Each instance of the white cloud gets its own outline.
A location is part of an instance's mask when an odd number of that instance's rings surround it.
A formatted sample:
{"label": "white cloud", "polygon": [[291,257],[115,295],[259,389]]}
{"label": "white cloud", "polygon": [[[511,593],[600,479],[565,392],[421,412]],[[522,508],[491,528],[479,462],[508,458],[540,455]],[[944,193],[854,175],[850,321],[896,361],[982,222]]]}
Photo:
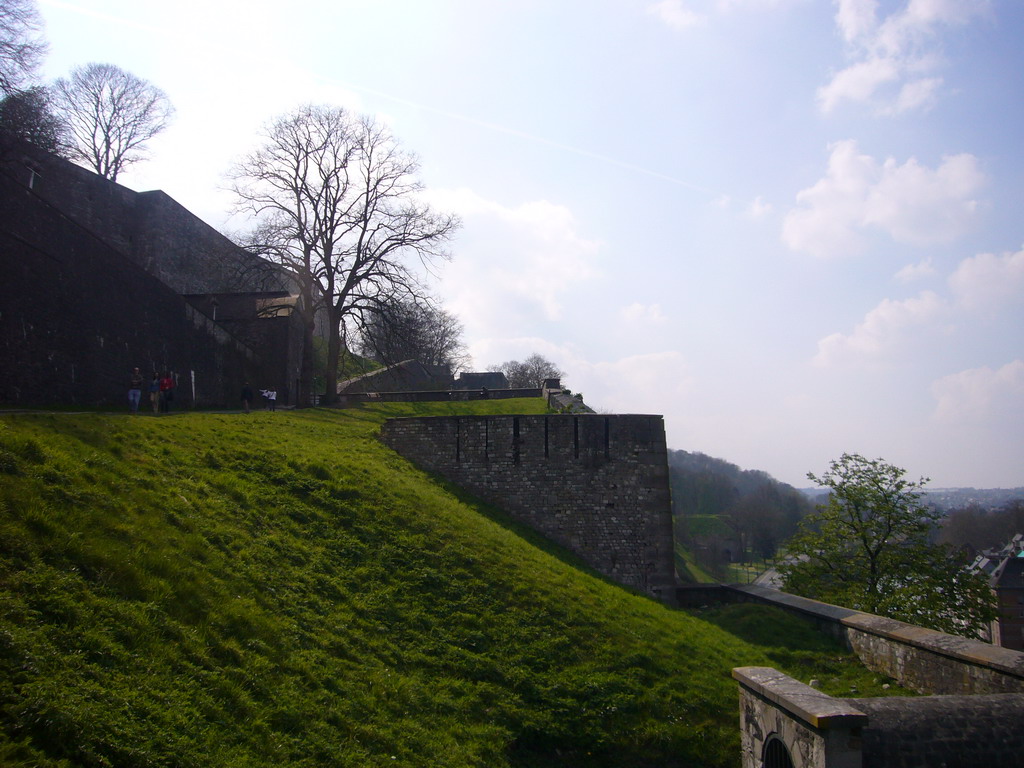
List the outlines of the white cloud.
{"label": "white cloud", "polygon": [[877,0],[837,0],[836,23],[842,33],[845,40],[849,42],[864,36],[877,26]]}
{"label": "white cloud", "polygon": [[903,85],[895,102],[891,107],[882,111],[888,113],[897,114],[914,110],[931,108],[937,100],[937,94],[944,82],[942,78],[922,78],[908,82]]}
{"label": "white cloud", "polygon": [[1017,359],[996,370],[986,367],[965,370],[942,378],[932,383],[931,391],[936,403],[933,416],[938,420],[949,422],[983,420],[994,416],[1003,421],[1020,421],[1024,399],[1024,361]]}
{"label": "white cloud", "polygon": [[1024,249],[1013,253],[1005,253],[1000,256],[988,253],[980,254],[962,261],[956,270],[949,278],[948,282],[955,298],[960,305],[970,309],[986,308],[991,309],[1004,303],[1014,301],[1024,304]]}
{"label": "white cloud", "polygon": [[748,208],[747,213],[750,218],[757,219],[763,218],[772,212],[773,206],[765,201],[759,195],[750,205]]}
{"label": "white cloud", "polygon": [[583,392],[585,401],[595,409],[621,413],[645,413],[664,414],[679,408],[679,402],[692,393],[694,386],[694,377],[682,356],[674,350],[630,356],[615,360],[592,363],[582,359],[569,360],[573,382],[572,389]]}
{"label": "white cloud", "polygon": [[[844,101],[874,105],[878,112],[892,114],[929,107],[935,102],[943,80],[932,75],[943,65],[939,54],[942,33],[949,28],[968,24],[974,17],[988,13],[988,0],[912,0],[880,21],[877,0],[837,0],[835,22],[848,47],[849,65],[834,75],[828,84],[819,89],[818,98],[822,110],[827,113]],[[896,90],[884,88],[891,83]]]}
{"label": "white cloud", "polygon": [[858,324],[850,334],[835,333],[818,341],[818,352],[813,361],[816,366],[827,366],[852,358],[875,357],[899,347],[903,340],[907,329],[927,324],[943,316],[947,309],[946,303],[933,291],[923,291],[916,297],[903,300],[886,299],[866,314],[862,322]]}
{"label": "white cloud", "polygon": [[978,204],[972,197],[984,184],[985,178],[975,157],[968,153],[945,158],[936,170],[923,167],[913,157],[900,166],[892,157],[885,161],[878,179],[865,202],[863,224],[876,226],[887,232],[895,241],[915,245],[929,245],[949,242],[967,230],[974,217]]}
{"label": "white cloud", "polygon": [[871,58],[852,65],[835,75],[828,85],[819,88],[817,94],[823,112],[829,112],[844,100],[863,102],[868,100],[882,84],[896,80],[899,76],[899,65],[892,60],[881,58]]}
{"label": "white cloud", "polygon": [[654,325],[663,325],[668,319],[663,313],[660,305],[656,303],[648,305],[637,302],[619,309],[619,318],[622,323],[632,328],[647,328]]}
{"label": "white cloud", "polygon": [[907,265],[897,272],[894,277],[898,282],[905,283],[910,283],[933,276],[936,273],[930,257],[915,264],[911,264]]}
{"label": "white cloud", "polygon": [[647,7],[647,13],[655,16],[670,27],[680,30],[688,29],[700,24],[704,19],[704,17],[686,7],[681,0],[663,0]]}
{"label": "white cloud", "polygon": [[899,165],[892,157],[881,164],[870,156],[858,153],[856,142],[847,140],[831,145],[827,174],[810,188],[800,191],[796,198],[798,206],[788,213],[783,224],[782,239],[791,249],[806,252],[819,257],[852,255],[861,249],[865,230],[881,231],[900,244],[925,245],[948,243],[966,231],[973,222],[978,204],[973,196],[986,181],[975,157],[967,153],[945,158],[935,170],[920,165],[914,157]]}
{"label": "white cloud", "polygon": [[594,261],[603,244],[579,234],[573,213],[564,206],[542,200],[531,201],[510,207],[487,199],[468,189],[431,189],[423,195],[438,210],[455,212],[462,217],[464,225],[452,246],[458,268],[444,270],[442,284],[447,306],[459,316],[475,338],[507,334],[502,329],[510,327],[526,328],[532,323],[559,320],[563,311],[563,296],[597,275]]}

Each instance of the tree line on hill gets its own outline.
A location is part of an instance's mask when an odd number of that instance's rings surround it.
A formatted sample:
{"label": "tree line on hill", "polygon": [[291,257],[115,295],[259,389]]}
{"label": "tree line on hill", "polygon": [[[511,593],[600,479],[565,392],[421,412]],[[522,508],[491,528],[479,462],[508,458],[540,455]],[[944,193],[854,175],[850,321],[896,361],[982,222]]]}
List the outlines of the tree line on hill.
{"label": "tree line on hill", "polygon": [[970,571],[951,545],[934,541],[944,513],[924,501],[927,478],[909,479],[905,470],[880,459],[869,459],[857,454],[844,454],[819,475],[808,473],[808,478],[829,491],[825,503],[801,521],[797,534],[786,542],[786,559],[778,565],[782,588],[791,593],[949,633],[983,639],[991,621],[998,615],[995,598],[985,574]]}
{"label": "tree line on hill", "polygon": [[947,545],[954,549],[963,563],[970,563],[976,555],[986,550],[1000,548],[1012,539],[1015,534],[1024,532],[1024,497],[1008,501],[994,509],[984,507],[979,504],[970,504],[945,511],[935,538],[938,543]]}
{"label": "tree line on hill", "polygon": [[743,470],[732,463],[697,452],[669,450],[668,461],[676,538],[688,548],[701,566],[713,574],[723,576],[728,562],[745,562],[751,558],[772,559],[776,554],[781,544],[796,532],[799,521],[812,510],[812,503],[799,491],[759,470]]}

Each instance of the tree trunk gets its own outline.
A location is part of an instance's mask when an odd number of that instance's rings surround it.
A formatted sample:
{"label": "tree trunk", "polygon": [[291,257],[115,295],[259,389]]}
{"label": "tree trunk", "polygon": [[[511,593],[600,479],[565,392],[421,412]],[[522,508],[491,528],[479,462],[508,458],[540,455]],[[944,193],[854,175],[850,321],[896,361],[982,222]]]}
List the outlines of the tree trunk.
{"label": "tree trunk", "polygon": [[329,318],[327,360],[325,375],[326,389],[325,404],[334,404],[337,400],[338,370],[341,346],[340,316],[333,307],[328,313]]}
{"label": "tree trunk", "polygon": [[304,322],[303,345],[303,350],[300,373],[299,390],[297,394],[296,404],[300,407],[307,407],[313,404],[313,385],[315,369],[314,334],[315,323],[311,319]]}

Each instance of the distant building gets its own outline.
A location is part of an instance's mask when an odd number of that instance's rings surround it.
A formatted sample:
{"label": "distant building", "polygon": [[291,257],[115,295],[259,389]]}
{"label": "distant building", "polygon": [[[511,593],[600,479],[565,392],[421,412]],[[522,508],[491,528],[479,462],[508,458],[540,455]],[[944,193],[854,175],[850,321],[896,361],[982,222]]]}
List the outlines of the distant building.
{"label": "distant building", "polygon": [[1024,534],[1017,533],[1007,545],[1000,549],[988,551],[978,556],[971,566],[972,571],[985,573],[998,601],[999,617],[991,624],[990,641],[995,645],[1024,652]]}

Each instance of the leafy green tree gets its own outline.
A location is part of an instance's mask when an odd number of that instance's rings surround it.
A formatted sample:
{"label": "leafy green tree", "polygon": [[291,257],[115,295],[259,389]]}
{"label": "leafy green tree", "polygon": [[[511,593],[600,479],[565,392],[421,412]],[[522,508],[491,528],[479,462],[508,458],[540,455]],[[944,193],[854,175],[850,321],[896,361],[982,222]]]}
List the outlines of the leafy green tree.
{"label": "leafy green tree", "polygon": [[808,473],[808,478],[831,491],[828,502],[802,521],[800,532],[787,543],[789,558],[780,569],[785,591],[959,635],[978,637],[996,615],[993,595],[984,577],[964,571],[947,547],[928,543],[941,513],[920,503],[926,479],[907,480],[905,471],[880,459],[870,460],[856,454],[842,454],[821,477]]}

